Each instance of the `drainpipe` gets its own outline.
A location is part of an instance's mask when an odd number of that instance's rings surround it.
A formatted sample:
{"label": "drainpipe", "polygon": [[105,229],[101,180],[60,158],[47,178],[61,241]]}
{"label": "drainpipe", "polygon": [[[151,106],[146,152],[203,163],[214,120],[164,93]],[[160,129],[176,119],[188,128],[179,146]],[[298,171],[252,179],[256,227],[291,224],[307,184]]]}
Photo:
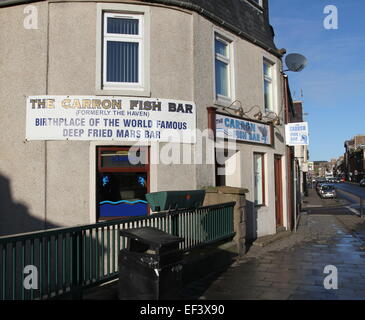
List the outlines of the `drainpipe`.
{"label": "drainpipe", "polygon": [[293,169],[294,179],[294,231],[297,232],[297,198],[297,184],[296,169],[295,160],[294,163]]}

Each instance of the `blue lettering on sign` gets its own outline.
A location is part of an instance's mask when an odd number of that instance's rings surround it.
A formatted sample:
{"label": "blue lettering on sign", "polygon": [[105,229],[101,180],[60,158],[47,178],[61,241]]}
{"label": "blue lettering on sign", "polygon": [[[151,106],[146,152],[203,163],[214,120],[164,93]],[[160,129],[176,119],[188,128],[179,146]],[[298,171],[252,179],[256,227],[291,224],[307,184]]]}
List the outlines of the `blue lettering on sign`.
{"label": "blue lettering on sign", "polygon": [[247,133],[242,131],[236,130],[235,133],[236,138],[239,139],[243,140],[247,140]]}
{"label": "blue lettering on sign", "polygon": [[251,134],[250,132],[249,136],[249,140],[254,141],[255,141],[259,142],[260,140],[260,135],[258,134]]}
{"label": "blue lettering on sign", "polygon": [[152,128],[153,123],[152,122],[151,120],[147,120],[123,119],[124,125],[126,127],[131,127],[136,128],[134,127],[145,128]]}
{"label": "blue lettering on sign", "polygon": [[234,139],[256,143],[265,144],[269,144],[269,126],[249,121],[241,120],[233,118],[227,117],[217,118],[216,121],[217,126],[216,131],[221,137],[222,133],[225,137],[230,137]]}
{"label": "blue lettering on sign", "polygon": [[256,131],[256,126],[255,124],[240,120],[225,118],[224,125],[228,128],[243,130],[248,132],[252,132]]}
{"label": "blue lettering on sign", "polygon": [[306,126],[298,125],[290,127],[290,131],[304,131],[306,130]]}

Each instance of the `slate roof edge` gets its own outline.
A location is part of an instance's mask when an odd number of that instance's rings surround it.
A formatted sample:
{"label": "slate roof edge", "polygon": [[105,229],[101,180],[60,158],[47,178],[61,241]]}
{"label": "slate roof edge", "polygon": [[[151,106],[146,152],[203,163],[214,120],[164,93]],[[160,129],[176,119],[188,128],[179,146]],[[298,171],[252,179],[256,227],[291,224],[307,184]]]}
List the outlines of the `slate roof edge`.
{"label": "slate roof edge", "polygon": [[224,27],[240,37],[244,38],[254,44],[259,46],[279,58],[283,58],[283,54],[280,51],[269,46],[261,41],[250,35],[240,29],[216,16],[215,14],[206,10],[197,4],[193,4],[177,0],[140,0],[143,2],[149,2],[156,3],[173,6],[177,6],[186,9],[197,12],[199,14],[207,18]]}
{"label": "slate roof edge", "polygon": [[0,0],[0,8],[3,7],[11,6],[16,5],[24,4],[28,3],[44,1],[45,0]]}

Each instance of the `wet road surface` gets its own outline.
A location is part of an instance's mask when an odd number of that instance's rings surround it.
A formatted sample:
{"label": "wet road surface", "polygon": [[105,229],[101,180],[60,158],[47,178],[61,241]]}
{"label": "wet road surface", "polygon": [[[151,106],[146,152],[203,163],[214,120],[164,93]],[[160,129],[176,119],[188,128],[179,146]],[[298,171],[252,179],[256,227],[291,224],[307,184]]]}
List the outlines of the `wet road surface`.
{"label": "wet road surface", "polygon": [[[320,300],[365,299],[365,234],[364,219],[353,214],[341,205],[332,207],[312,207],[301,217],[299,229],[297,233],[276,243],[268,248],[263,248],[261,252],[248,253],[244,258],[234,264],[226,271],[219,275],[209,277],[193,284],[185,291],[185,296],[189,298],[226,300],[257,299],[298,299],[302,300],[311,299]],[[329,265],[337,267],[338,277],[338,290],[329,290],[324,288],[324,281],[328,274],[324,272],[324,268]]]}

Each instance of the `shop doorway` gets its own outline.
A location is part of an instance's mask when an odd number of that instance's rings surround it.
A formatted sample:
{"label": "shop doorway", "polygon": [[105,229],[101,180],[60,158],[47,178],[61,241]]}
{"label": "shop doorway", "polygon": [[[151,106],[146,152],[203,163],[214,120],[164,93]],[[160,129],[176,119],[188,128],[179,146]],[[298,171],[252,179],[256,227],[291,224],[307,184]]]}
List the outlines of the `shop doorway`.
{"label": "shop doorway", "polygon": [[96,201],[97,220],[99,221],[126,217],[147,215],[149,210],[145,195],[149,192],[149,151],[148,147],[138,147],[138,149],[129,147],[98,147],[97,154]]}
{"label": "shop doorway", "polygon": [[274,159],[275,179],[275,197],[276,219],[276,226],[279,227],[283,226],[283,204],[282,183],[282,157],[279,155],[275,155]]}

